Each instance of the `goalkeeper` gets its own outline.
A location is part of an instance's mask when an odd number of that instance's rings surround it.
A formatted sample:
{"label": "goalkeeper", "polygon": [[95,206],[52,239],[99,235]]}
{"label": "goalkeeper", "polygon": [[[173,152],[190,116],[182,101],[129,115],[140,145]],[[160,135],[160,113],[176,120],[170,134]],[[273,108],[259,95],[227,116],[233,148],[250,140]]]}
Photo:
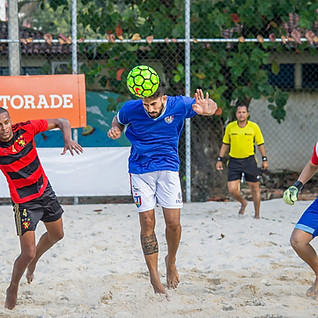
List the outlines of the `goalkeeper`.
{"label": "goalkeeper", "polygon": [[[318,196],[315,201],[310,205],[300,218],[293,231],[290,239],[290,243],[300,258],[308,264],[314,272],[316,277],[312,287],[307,290],[306,295],[309,297],[314,297],[318,301],[318,258],[316,252],[310,243],[318,234]],[[299,191],[302,189],[304,184],[314,176],[318,169],[318,141],[314,148],[311,160],[305,166],[294,185],[290,187],[284,192],[283,199],[287,204],[292,205],[297,201]]]}

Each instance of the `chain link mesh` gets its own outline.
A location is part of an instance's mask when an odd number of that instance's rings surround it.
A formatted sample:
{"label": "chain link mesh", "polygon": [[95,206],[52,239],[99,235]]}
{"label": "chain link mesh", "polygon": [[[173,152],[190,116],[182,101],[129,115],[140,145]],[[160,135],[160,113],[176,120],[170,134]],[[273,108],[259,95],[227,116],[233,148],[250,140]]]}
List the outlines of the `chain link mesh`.
{"label": "chain link mesh", "polygon": [[[192,1],[190,18],[191,42],[190,58],[191,66],[190,74],[185,73],[185,1],[101,1],[77,0],[77,25],[78,45],[77,50],[78,72],[85,74],[87,90],[105,90],[119,93],[121,101],[129,99],[125,79],[130,69],[137,64],[147,64],[156,69],[162,81],[166,83],[167,95],[185,95],[186,77],[190,77],[192,96],[196,88],[201,88],[216,100],[220,108],[219,115],[208,118],[197,116],[191,120],[191,185],[193,201],[206,200],[226,192],[226,173],[216,171],[215,164],[225,127],[228,122],[234,119],[234,105],[244,99],[249,104],[251,120],[258,123],[263,133],[271,171],[299,171],[309,159],[316,137],[313,132],[317,125],[315,114],[317,108],[318,68],[316,47],[318,42],[317,33],[318,26],[316,5],[301,1],[298,6],[279,4],[274,1],[255,1],[256,10],[249,8],[248,1],[242,1],[236,6],[230,1]],[[21,1],[19,7],[19,41],[9,36],[10,16],[0,24],[0,75],[12,75],[18,71],[22,75],[51,74],[64,74],[72,72],[72,4],[71,0]],[[20,43],[20,70],[15,70],[9,63],[9,45]],[[180,175],[185,189],[185,133],[182,134],[179,149],[181,165]],[[109,110],[116,109],[117,99],[108,104]]]}

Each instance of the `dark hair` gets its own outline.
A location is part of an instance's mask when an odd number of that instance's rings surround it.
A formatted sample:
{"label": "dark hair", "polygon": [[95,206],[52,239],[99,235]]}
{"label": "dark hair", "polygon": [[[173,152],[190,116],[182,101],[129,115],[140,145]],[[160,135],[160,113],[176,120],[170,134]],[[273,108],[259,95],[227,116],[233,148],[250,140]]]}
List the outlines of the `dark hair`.
{"label": "dark hair", "polygon": [[247,103],[245,102],[241,102],[237,103],[237,105],[235,106],[236,112],[238,108],[239,107],[246,107],[247,112],[249,110],[248,107]]}
{"label": "dark hair", "polygon": [[160,80],[158,88],[154,94],[146,98],[143,99],[151,99],[149,100],[157,99],[157,98],[162,96],[165,95],[165,89],[166,85],[165,82],[161,82]]}
{"label": "dark hair", "polygon": [[9,113],[5,108],[1,107],[0,108],[0,114],[3,113],[7,113],[8,115],[9,116],[10,116]]}

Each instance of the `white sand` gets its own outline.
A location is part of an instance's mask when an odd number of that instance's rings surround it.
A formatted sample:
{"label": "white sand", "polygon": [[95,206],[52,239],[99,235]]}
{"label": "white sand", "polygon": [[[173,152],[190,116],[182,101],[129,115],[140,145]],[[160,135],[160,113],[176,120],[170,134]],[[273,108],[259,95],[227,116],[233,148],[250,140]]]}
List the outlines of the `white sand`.
{"label": "white sand", "polygon": [[[13,213],[10,206],[1,206],[1,237],[0,264],[1,275],[0,290],[0,317],[144,317],[298,317],[317,317],[317,301],[305,296],[305,292],[312,284],[314,276],[310,269],[295,253],[290,246],[289,238],[293,228],[299,217],[310,202],[306,201],[297,202],[294,207],[288,206],[280,199],[262,202],[260,220],[253,219],[253,205],[250,201],[244,217],[237,217],[238,202],[213,202],[185,204],[182,214],[183,231],[177,261],[181,282],[178,289],[171,291],[172,300],[168,302],[162,296],[154,295],[149,280],[139,241],[139,222],[135,206],[131,204],[121,204],[66,206],[64,216],[65,238],[45,254],[39,262],[33,283],[28,285],[24,276],[21,281],[17,305],[12,312],[4,308],[5,292],[10,280],[12,265],[19,252],[19,243],[15,233]],[[159,260],[159,271],[165,283],[165,272],[164,257],[166,253],[166,245],[164,237],[164,225],[161,209],[158,207],[156,233],[160,245]],[[37,230],[37,239],[44,231],[44,226],[40,223]]]}

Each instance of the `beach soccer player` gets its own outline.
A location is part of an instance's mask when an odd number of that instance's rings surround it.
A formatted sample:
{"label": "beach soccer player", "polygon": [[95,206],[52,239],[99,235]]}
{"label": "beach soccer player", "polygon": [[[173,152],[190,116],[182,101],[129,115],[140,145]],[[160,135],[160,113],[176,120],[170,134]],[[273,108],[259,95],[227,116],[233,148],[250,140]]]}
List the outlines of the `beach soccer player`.
{"label": "beach soccer player", "polygon": [[[69,151],[72,155],[75,153],[80,154],[83,150],[81,146],[71,139],[71,128],[68,120],[63,119],[32,120],[24,122],[20,122],[13,125],[8,111],[0,106],[0,168],[7,180],[9,187],[15,218],[16,228],[20,241],[21,254],[15,259],[10,284],[6,292],[5,308],[12,309],[16,306],[18,289],[20,280],[25,270],[28,284],[32,282],[36,265],[41,255],[54,245],[58,241],[63,238],[62,209],[43,169],[41,164],[35,147],[34,136],[39,133],[56,128],[59,128],[63,133],[65,145],[62,155]],[[43,221],[47,231],[41,237],[36,246],[35,239],[35,230],[39,220]]]}
{"label": "beach soccer player", "polygon": [[[308,290],[306,294],[309,297],[314,297],[318,301],[318,258],[315,250],[310,243],[318,234],[318,199],[317,197],[308,208],[304,212],[297,223],[292,233],[290,240],[291,245],[300,258],[308,264],[315,273],[315,280],[312,286]],[[304,186],[304,184],[310,180],[314,176],[318,169],[318,142],[314,147],[311,159],[305,166],[299,176],[296,182],[284,192],[283,199],[287,204],[292,205],[298,200],[298,195]]]}
{"label": "beach soccer player", "polygon": [[[167,289],[176,289],[180,281],[176,265],[176,257],[181,235],[180,212],[183,205],[179,174],[178,142],[183,128],[185,118],[189,118],[196,115],[212,116],[218,108],[216,104],[209,96],[207,92],[205,97],[201,89],[196,90],[193,98],[182,96],[166,96],[161,82],[154,93],[152,92],[146,97],[142,95],[143,88],[131,82],[131,89],[137,88],[139,99],[126,102],[112,121],[112,126],[108,132],[108,136],[113,139],[119,138],[126,127],[125,133],[132,145],[129,160],[129,169],[132,193],[139,215],[141,231],[140,236],[142,249],[150,275],[150,280],[155,293],[163,294],[169,299],[169,294],[160,280],[158,273],[158,253],[159,247],[155,232],[155,208],[158,203],[162,207],[166,228],[166,237],[168,252],[165,258]],[[140,75],[140,70],[138,66],[135,73]],[[153,82],[158,83],[156,77]],[[149,72],[145,72],[147,77]]]}

